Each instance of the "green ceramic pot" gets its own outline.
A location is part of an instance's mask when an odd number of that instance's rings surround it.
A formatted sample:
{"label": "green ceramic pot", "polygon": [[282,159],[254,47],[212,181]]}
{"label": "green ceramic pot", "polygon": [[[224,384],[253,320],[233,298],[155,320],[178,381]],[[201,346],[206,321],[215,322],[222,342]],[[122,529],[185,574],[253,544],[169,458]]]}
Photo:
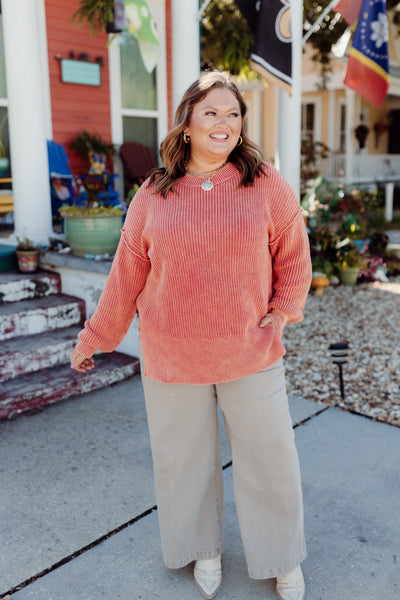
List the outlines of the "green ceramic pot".
{"label": "green ceramic pot", "polygon": [[0,176],[2,176],[6,174],[8,172],[9,168],[9,159],[5,157],[4,158],[0,158]]}
{"label": "green ceramic pot", "polygon": [[96,216],[65,216],[65,231],[68,243],[74,254],[79,256],[94,255],[113,254],[117,248],[120,236],[122,221],[121,216],[98,215]]}
{"label": "green ceramic pot", "polygon": [[356,285],[360,269],[359,267],[349,267],[345,268],[341,268],[339,271],[339,277],[342,284],[346,286],[354,286]]}

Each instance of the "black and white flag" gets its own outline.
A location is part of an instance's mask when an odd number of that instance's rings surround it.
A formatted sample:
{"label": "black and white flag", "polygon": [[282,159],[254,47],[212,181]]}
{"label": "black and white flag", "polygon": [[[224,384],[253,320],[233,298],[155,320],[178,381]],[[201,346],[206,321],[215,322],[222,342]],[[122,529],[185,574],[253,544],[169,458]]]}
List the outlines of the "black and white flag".
{"label": "black and white flag", "polygon": [[251,53],[252,67],[269,79],[290,91],[292,84],[292,40],[290,26],[290,0],[234,0],[247,21],[255,36],[255,42]]}

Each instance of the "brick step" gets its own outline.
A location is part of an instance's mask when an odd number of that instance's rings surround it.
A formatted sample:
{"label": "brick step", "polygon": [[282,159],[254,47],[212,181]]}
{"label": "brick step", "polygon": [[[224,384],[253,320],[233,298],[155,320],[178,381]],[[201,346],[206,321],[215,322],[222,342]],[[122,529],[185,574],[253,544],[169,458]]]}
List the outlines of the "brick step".
{"label": "brick step", "polygon": [[85,316],[85,304],[83,300],[75,297],[60,294],[27,300],[23,300],[17,303],[8,303],[0,304],[0,341],[22,336],[27,336],[61,328],[66,328],[83,323]]}
{"label": "brick step", "polygon": [[24,274],[17,271],[0,273],[0,303],[5,302],[13,302],[35,298],[39,298],[53,294],[57,294],[61,293],[61,279],[59,274],[48,271],[40,271],[30,274]]}
{"label": "brick step", "polygon": [[50,368],[63,364],[69,363],[70,357],[77,340],[77,335],[81,328],[77,326],[34,335],[21,337],[3,341],[0,346],[0,382],[43,369]]}
{"label": "brick step", "polygon": [[133,375],[139,371],[139,360],[117,352],[96,356],[96,368],[85,373],[79,373],[68,366],[59,366],[18,377],[2,383],[0,394],[0,419],[10,418],[27,411],[36,409],[104,387]]}

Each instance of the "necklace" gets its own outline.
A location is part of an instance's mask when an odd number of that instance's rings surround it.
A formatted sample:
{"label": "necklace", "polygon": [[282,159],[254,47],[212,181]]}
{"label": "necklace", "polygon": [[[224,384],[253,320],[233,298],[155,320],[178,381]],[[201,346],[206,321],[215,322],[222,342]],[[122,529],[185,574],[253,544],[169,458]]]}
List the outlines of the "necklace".
{"label": "necklace", "polygon": [[201,183],[201,188],[205,191],[209,191],[213,189],[214,185],[211,179],[215,175],[228,163],[226,161],[216,169],[210,172],[202,173],[197,172],[190,170],[192,169],[187,169],[187,173],[192,176],[198,177],[204,180],[202,184]]}

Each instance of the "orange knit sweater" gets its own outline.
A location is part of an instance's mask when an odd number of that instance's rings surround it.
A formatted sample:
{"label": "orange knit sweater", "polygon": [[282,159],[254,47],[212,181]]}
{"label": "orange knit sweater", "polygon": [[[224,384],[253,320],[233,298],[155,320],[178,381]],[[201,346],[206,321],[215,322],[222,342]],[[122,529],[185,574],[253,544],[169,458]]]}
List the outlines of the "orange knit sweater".
{"label": "orange knit sweater", "polygon": [[[167,194],[167,199],[155,194],[144,184],[135,196],[129,208],[119,244],[108,279],[96,310],[79,335],[78,352],[88,357],[97,349],[107,352],[112,351],[125,336],[137,309],[146,376],[165,383],[211,384],[237,379],[267,368],[283,356],[285,351],[280,336],[286,322],[302,321],[302,311],[310,285],[311,271],[308,240],[300,207],[294,192],[273,166],[265,164],[266,175],[257,176],[252,187],[239,187],[240,175],[236,167],[229,163],[212,178],[215,187],[210,191],[201,190],[202,179],[187,174],[177,182],[176,192]],[[269,312],[273,322],[262,329],[259,325],[260,321]]]}

